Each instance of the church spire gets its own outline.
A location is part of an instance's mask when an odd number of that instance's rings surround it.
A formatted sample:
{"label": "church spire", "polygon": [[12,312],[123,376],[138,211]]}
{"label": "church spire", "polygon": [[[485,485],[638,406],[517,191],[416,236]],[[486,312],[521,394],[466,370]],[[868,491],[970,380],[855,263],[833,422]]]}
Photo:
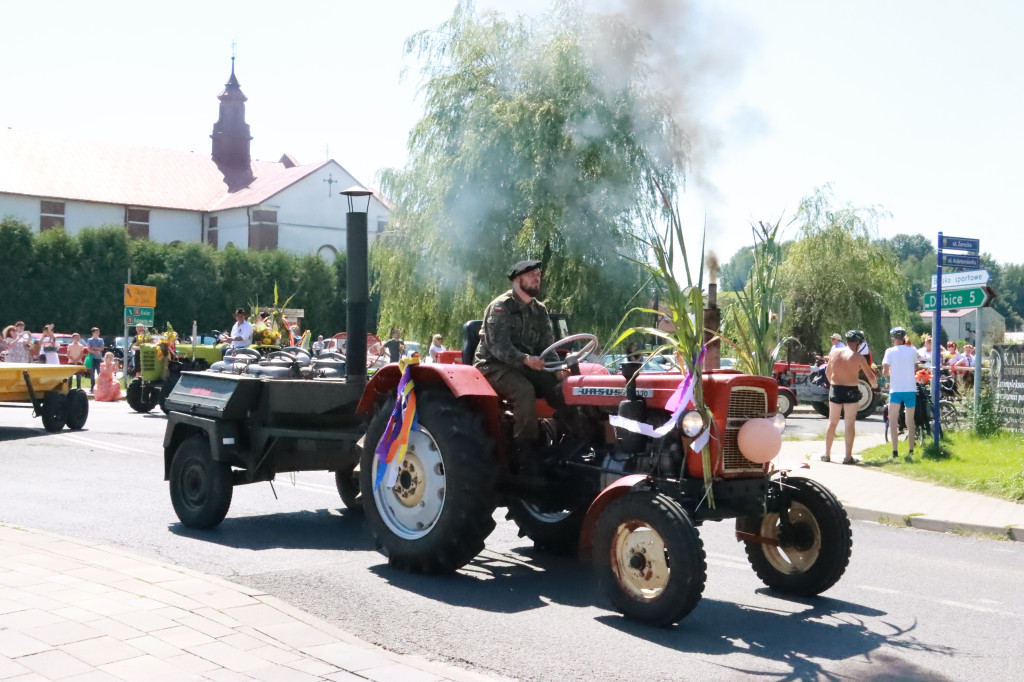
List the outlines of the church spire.
{"label": "church spire", "polygon": [[223,167],[248,170],[250,166],[250,144],[252,139],[249,126],[245,121],[245,103],[247,99],[242,92],[234,71],[235,56],[232,56],[231,74],[224,90],[218,96],[219,104],[219,120],[214,124],[212,136],[212,157],[214,162]]}

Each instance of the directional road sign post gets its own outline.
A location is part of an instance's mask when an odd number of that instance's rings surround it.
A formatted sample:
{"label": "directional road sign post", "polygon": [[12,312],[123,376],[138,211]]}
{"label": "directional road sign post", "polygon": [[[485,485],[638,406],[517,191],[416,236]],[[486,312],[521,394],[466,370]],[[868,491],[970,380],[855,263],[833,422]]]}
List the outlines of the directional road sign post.
{"label": "directional road sign post", "polygon": [[156,303],[157,287],[129,284],[125,284],[124,289],[124,306],[155,307]]}
{"label": "directional road sign post", "polygon": [[133,327],[138,324],[142,324],[148,328],[154,326],[155,322],[155,308],[151,307],[129,306],[125,306],[125,323],[126,327]]}
{"label": "directional road sign post", "polygon": [[980,248],[980,240],[973,238],[965,238],[948,236],[942,238],[940,245],[940,249],[945,249],[961,251],[977,254]]}
{"label": "directional road sign post", "polygon": [[[968,288],[979,286],[984,286],[988,284],[990,277],[989,271],[983,269],[948,273],[942,276],[942,290]],[[935,275],[932,275],[931,282],[931,291],[935,291],[937,287],[937,279]]]}
{"label": "directional road sign post", "polygon": [[942,253],[940,264],[944,266],[963,268],[978,268],[980,265],[980,257],[976,255],[969,255]]}
{"label": "directional road sign post", "polygon": [[[968,289],[959,289],[943,291],[942,296],[942,309],[959,309],[985,307],[992,300],[991,291],[988,287],[973,287]],[[933,292],[924,293],[924,311],[932,311],[936,309],[937,295]]]}

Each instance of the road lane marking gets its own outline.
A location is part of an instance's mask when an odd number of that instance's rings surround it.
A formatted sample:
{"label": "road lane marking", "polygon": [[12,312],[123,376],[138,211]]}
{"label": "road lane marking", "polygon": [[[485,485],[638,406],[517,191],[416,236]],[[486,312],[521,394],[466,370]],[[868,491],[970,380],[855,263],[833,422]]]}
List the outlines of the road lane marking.
{"label": "road lane marking", "polygon": [[77,444],[118,453],[145,455],[153,454],[149,451],[120,445],[116,445],[75,435],[59,434],[56,437]]}

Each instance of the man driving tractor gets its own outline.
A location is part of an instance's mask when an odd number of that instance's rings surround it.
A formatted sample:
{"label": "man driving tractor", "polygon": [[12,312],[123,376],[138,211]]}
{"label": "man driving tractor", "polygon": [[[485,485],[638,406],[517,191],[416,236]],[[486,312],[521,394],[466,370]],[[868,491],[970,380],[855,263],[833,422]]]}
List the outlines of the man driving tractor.
{"label": "man driving tractor", "polygon": [[540,466],[538,451],[543,444],[539,443],[540,431],[536,407],[536,397],[541,396],[558,411],[564,406],[558,383],[569,374],[564,369],[554,373],[545,371],[545,361],[539,354],[555,341],[554,334],[546,307],[539,299],[543,274],[543,262],[538,260],[522,260],[512,266],[507,274],[513,288],[492,301],[485,311],[474,364],[499,395],[511,403],[514,417],[514,439],[521,468],[527,473],[536,473]]}

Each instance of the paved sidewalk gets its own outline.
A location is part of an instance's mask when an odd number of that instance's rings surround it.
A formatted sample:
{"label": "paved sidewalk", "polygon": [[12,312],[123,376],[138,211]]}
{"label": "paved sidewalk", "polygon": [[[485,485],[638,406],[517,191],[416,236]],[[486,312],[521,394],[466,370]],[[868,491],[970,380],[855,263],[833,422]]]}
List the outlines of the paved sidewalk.
{"label": "paved sidewalk", "polygon": [[[861,465],[842,465],[844,445],[841,437],[837,437],[833,447],[831,464],[819,460],[824,451],[824,440],[784,441],[778,462],[780,466],[794,469],[794,473],[816,479],[830,489],[842,502],[851,518],[863,520],[890,522],[933,531],[964,531],[1000,535],[1018,541],[1024,541],[1024,505],[1002,500],[977,493],[947,488],[927,482],[914,480]],[[885,442],[883,435],[857,435],[854,447],[855,455],[868,448]],[[901,457],[905,452],[905,444],[901,444]]]}
{"label": "paved sidewalk", "polygon": [[178,682],[187,680],[293,682],[374,680],[380,682],[481,682],[499,679],[412,657],[393,654],[363,641],[259,591],[91,543],[0,523],[0,680],[83,682],[121,681]]}

